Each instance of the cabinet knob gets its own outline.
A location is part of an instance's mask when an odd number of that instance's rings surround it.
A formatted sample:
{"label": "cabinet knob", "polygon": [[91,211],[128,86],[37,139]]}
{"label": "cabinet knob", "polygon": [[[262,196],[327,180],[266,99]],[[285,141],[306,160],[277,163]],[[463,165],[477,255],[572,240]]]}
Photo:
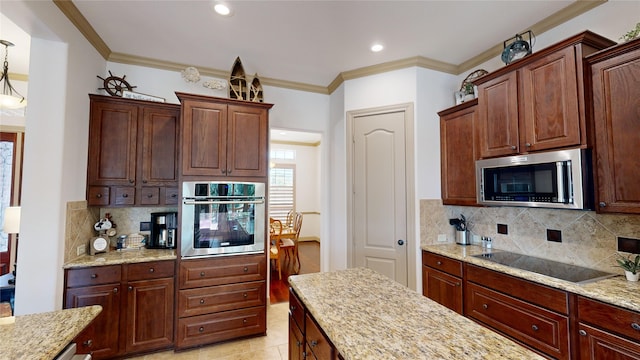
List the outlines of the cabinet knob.
{"label": "cabinet knob", "polygon": [[249,295],[245,292],[244,294],[243,292],[243,297],[246,299],[248,296]]}
{"label": "cabinet knob", "polygon": [[461,283],[460,282],[456,282],[455,285],[457,286],[461,286]]}
{"label": "cabinet knob", "polygon": [[484,304],[481,306],[485,309],[488,309],[488,304]]}
{"label": "cabinet knob", "polygon": [[128,286],[128,290],[131,291],[133,290],[133,287],[132,286]]}
{"label": "cabinet knob", "polygon": [[200,304],[204,304],[205,302],[205,300],[204,299],[200,299],[199,303],[200,301]]}
{"label": "cabinet knob", "polygon": [[176,198],[177,196],[177,194],[173,193],[175,194],[171,194],[171,198]]}
{"label": "cabinet knob", "polygon": [[113,293],[115,293],[113,294],[118,293],[118,288],[116,287],[117,288],[113,288]]}
{"label": "cabinet knob", "polygon": [[92,345],[93,344],[91,339],[88,340],[84,342],[83,343],[84,346],[87,347],[91,347]]}
{"label": "cabinet knob", "polygon": [[533,331],[537,331],[539,330],[538,326],[534,324],[533,326],[532,324],[532,329]]}
{"label": "cabinet knob", "polygon": [[147,194],[148,199],[149,198],[152,198],[153,196],[153,194]]}
{"label": "cabinet knob", "polygon": [[232,170],[231,169],[227,169],[227,174],[231,174],[232,172]]}
{"label": "cabinet knob", "polygon": [[511,148],[511,150],[516,150],[516,146],[514,145],[512,145]]}
{"label": "cabinet knob", "polygon": [[580,331],[579,329],[579,334],[582,336],[586,336],[587,334],[587,332],[586,331],[581,329]]}
{"label": "cabinet knob", "polygon": [[102,196],[102,194],[98,193],[97,195],[96,193],[96,198],[101,198]]}
{"label": "cabinet knob", "polygon": [[633,329],[638,331],[639,329],[640,331],[640,325],[637,323],[632,323],[631,326]]}
{"label": "cabinet knob", "polygon": [[146,184],[148,181],[146,180],[141,181]]}
{"label": "cabinet knob", "polygon": [[318,345],[318,341],[314,340],[311,340],[310,342],[310,346],[313,347],[317,346]]}
{"label": "cabinet knob", "polygon": [[153,268],[149,268],[149,272],[152,273],[156,272],[155,271],[155,269]]}
{"label": "cabinet knob", "polygon": [[526,143],[525,146],[527,147],[531,147],[531,144],[530,143]]}
{"label": "cabinet knob", "polygon": [[297,310],[296,309],[296,306],[290,306],[290,310],[293,311]]}
{"label": "cabinet knob", "polygon": [[602,207],[606,207],[607,203],[606,205],[606,202],[599,202],[599,206]]}
{"label": "cabinet knob", "polygon": [[129,183],[132,183],[133,185],[134,181],[133,179],[129,179]]}
{"label": "cabinet knob", "polygon": [[247,324],[247,319],[245,319],[247,318],[243,319],[243,324]]}
{"label": "cabinet knob", "polygon": [[92,274],[89,276],[93,279],[95,279],[99,276],[96,274]]}
{"label": "cabinet knob", "polygon": [[121,196],[124,198],[128,198],[128,194],[126,193]]}
{"label": "cabinet knob", "polygon": [[438,265],[442,265],[442,262],[441,261],[437,261],[436,264]]}
{"label": "cabinet knob", "polygon": [[299,347],[303,344],[298,340],[296,340],[296,346]]}
{"label": "cabinet knob", "polygon": [[221,172],[224,174],[226,174],[226,169],[221,169]]}
{"label": "cabinet knob", "polygon": [[200,277],[204,277],[205,276],[205,272],[203,270],[200,274]]}
{"label": "cabinet knob", "polygon": [[245,273],[248,272],[248,267],[245,266],[243,269],[243,270]]}
{"label": "cabinet knob", "polygon": [[204,331],[204,327],[200,327],[199,330],[199,332],[203,332]]}

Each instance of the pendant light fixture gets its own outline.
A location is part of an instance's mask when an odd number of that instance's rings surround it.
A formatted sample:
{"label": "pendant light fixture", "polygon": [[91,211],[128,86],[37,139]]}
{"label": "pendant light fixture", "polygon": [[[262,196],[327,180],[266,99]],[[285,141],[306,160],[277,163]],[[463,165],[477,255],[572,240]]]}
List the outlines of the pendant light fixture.
{"label": "pendant light fixture", "polygon": [[1,75],[0,79],[0,83],[2,83],[2,92],[0,95],[0,109],[17,109],[25,107],[27,103],[26,99],[11,85],[9,77],[8,66],[8,46],[14,46],[14,44],[6,40],[0,40],[0,44],[5,45],[5,55],[2,75]]}

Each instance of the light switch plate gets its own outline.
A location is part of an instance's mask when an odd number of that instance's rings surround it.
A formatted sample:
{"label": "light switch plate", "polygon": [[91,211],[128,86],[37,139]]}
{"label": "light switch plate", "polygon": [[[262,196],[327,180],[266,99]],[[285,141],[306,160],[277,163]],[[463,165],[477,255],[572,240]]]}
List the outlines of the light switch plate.
{"label": "light switch plate", "polygon": [[445,234],[439,234],[437,240],[439,242],[446,242],[447,240],[447,238]]}
{"label": "light switch plate", "polygon": [[77,250],[76,252],[77,256],[81,256],[86,254],[86,245],[79,245],[78,247],[77,245]]}

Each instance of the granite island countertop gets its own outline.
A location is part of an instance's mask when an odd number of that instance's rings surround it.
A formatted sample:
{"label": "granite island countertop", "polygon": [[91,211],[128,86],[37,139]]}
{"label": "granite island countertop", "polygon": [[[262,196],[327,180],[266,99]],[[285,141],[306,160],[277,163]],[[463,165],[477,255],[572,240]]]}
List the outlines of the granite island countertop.
{"label": "granite island countertop", "polygon": [[25,315],[8,318],[0,318],[0,358],[15,360],[50,360],[56,356],[80,333],[89,325],[102,310],[101,305],[92,306]]}
{"label": "granite island countertop", "polygon": [[338,271],[291,276],[288,281],[296,293],[345,360],[376,359],[505,359],[544,359],[543,357],[423,296],[415,291],[403,286],[372,270],[363,267]]}
{"label": "granite island countertop", "polygon": [[84,255],[71,261],[67,262],[63,265],[64,269],[95,266],[113,265],[154,261],[167,260],[174,260],[177,258],[175,249],[152,249],[140,248],[142,249],[128,250],[120,250],[122,251],[113,250],[108,252],[95,255]]}
{"label": "granite island countertop", "polygon": [[582,284],[575,283],[512,267],[496,263],[473,256],[489,252],[503,251],[495,248],[489,249],[476,245],[440,244],[438,245],[423,245],[421,249],[475,265],[507,274],[580,295],[634,311],[640,312],[640,298],[636,295],[640,293],[640,282],[629,282],[622,274],[609,278]]}

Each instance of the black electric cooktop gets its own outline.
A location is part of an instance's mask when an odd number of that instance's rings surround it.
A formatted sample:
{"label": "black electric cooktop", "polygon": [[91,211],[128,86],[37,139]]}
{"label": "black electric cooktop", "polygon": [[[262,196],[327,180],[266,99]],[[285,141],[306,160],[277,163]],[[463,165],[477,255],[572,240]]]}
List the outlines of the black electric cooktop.
{"label": "black electric cooktop", "polygon": [[535,257],[504,251],[486,253],[473,256],[475,257],[523,270],[529,271],[567,281],[582,284],[599,280],[615,276],[616,274],[609,273],[583,267]]}

